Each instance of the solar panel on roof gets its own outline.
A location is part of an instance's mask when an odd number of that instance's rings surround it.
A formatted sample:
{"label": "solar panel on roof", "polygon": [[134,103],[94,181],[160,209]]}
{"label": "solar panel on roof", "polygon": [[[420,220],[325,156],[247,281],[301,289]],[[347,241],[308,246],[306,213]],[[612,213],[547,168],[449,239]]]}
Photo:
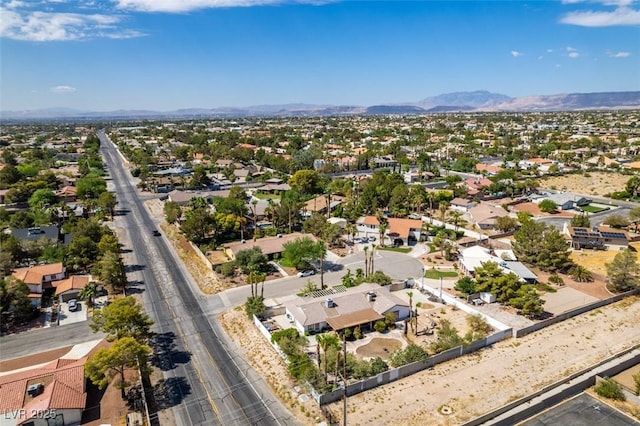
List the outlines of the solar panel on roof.
{"label": "solar panel on roof", "polygon": [[606,238],[626,238],[625,234],[624,233],[616,232],[601,232],[602,235]]}

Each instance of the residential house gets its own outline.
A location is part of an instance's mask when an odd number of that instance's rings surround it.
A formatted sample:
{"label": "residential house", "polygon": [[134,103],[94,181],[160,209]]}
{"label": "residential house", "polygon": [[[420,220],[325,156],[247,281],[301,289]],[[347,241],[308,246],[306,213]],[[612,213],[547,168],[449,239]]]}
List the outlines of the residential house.
{"label": "residential house", "polygon": [[[408,245],[413,241],[420,241],[422,232],[422,221],[418,219],[392,218],[387,218],[385,236],[389,237],[391,241],[394,245]],[[359,232],[364,232],[366,236],[378,236],[380,232],[380,221],[374,216],[366,216],[361,218],[356,222],[357,228]]]}
{"label": "residential house", "polygon": [[478,203],[471,200],[456,197],[449,203],[449,207],[453,210],[459,211],[464,213],[468,212],[471,208],[476,207]]}
{"label": "residential house", "polygon": [[467,187],[467,194],[470,196],[475,196],[481,193],[482,188],[492,185],[494,183],[490,180],[485,178],[469,178],[464,181],[464,185]]}
{"label": "residential house", "polygon": [[59,298],[60,303],[65,302],[71,299],[78,298],[78,295],[83,288],[91,281],[91,275],[72,275],[67,278],[55,282],[55,296]]}
{"label": "residential house", "polygon": [[409,316],[410,308],[408,304],[390,292],[388,287],[383,287],[376,284],[363,284],[357,287],[349,288],[341,292],[327,295],[300,297],[285,303],[285,314],[292,322],[296,329],[302,333],[309,332],[319,332],[326,329],[337,331],[358,326],[363,330],[372,329],[376,321],[383,320],[387,314],[393,314],[397,321],[403,320]]}
{"label": "residential house", "polygon": [[293,233],[291,234],[279,235],[275,237],[270,237],[262,238],[252,241],[252,240],[230,243],[225,246],[225,253],[231,260],[235,260],[235,257],[240,251],[257,247],[261,249],[263,254],[272,259],[275,254],[281,254],[284,250],[284,244],[294,241],[299,238],[309,238],[316,242],[316,238],[311,234]]}
{"label": "residential house", "polygon": [[52,282],[64,279],[67,274],[62,262],[57,263],[38,265],[20,268],[15,269],[12,274],[13,277],[24,282],[29,288],[30,293],[29,297],[33,306],[39,308],[41,303],[42,293],[49,288],[56,287]]}
{"label": "residential house", "polygon": [[591,200],[584,197],[573,194],[569,192],[561,192],[559,193],[547,194],[532,201],[537,204],[546,199],[553,201],[557,205],[560,210],[569,210],[574,208],[577,206],[584,206],[589,204]]}
{"label": "residential house", "polygon": [[65,186],[55,192],[55,194],[59,200],[65,202],[65,203],[70,202],[75,202],[77,199],[77,188],[74,186]]}
{"label": "residential house", "polygon": [[477,172],[491,176],[495,175],[499,172],[505,170],[501,167],[496,165],[491,164],[477,163],[475,166]]}
{"label": "residential house", "polygon": [[536,168],[541,173],[547,173],[550,167],[555,164],[554,160],[543,158],[532,158],[520,161],[519,166],[523,169],[529,169]]}
{"label": "residential house", "polygon": [[522,282],[535,283],[538,277],[520,262],[513,260],[513,254],[511,253],[505,256],[498,257],[495,252],[489,249],[477,245],[461,250],[458,262],[461,270],[468,276],[474,277],[476,269],[480,267],[485,263],[489,262],[493,262],[497,264],[505,274],[512,273],[516,274]]}
{"label": "residential house", "polygon": [[501,207],[486,203],[482,203],[475,206],[468,210],[468,213],[472,221],[481,229],[490,230],[495,229],[495,223],[498,218],[507,216],[510,214]]}
{"label": "residential house", "polygon": [[[86,407],[86,381],[84,373],[84,368],[87,358],[76,359],[58,359],[36,367],[25,370],[21,370],[0,376],[0,426],[17,425],[31,426],[70,425],[80,424],[83,411]],[[52,418],[45,418],[42,414],[51,414]]]}
{"label": "residential house", "polygon": [[345,197],[337,195],[331,196],[331,201],[329,206],[327,205],[328,199],[325,195],[320,195],[306,202],[306,204],[302,207],[301,211],[302,217],[310,217],[314,213],[319,213],[325,215],[329,212],[334,210],[338,206],[344,202]]}
{"label": "residential house", "polygon": [[608,248],[613,249],[623,249],[629,247],[629,236],[626,231],[619,229],[603,226],[594,229],[579,227],[565,227],[565,233],[569,236],[571,248],[575,249],[604,249]]}
{"label": "residential house", "polygon": [[230,192],[229,190],[207,191],[188,191],[174,190],[168,193],[168,200],[176,203],[182,206],[188,204],[191,199],[199,197],[203,198],[212,204],[214,197],[220,197],[227,198]]}
{"label": "residential house", "polygon": [[385,168],[395,168],[398,164],[396,160],[390,156],[383,156],[379,157],[375,157],[370,160],[370,167],[374,169]]}

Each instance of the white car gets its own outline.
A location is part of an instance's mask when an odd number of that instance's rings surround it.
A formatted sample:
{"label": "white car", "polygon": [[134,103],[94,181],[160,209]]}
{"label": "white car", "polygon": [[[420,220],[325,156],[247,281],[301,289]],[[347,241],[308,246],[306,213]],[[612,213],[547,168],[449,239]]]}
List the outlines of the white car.
{"label": "white car", "polygon": [[79,309],[79,305],[77,300],[76,299],[72,299],[67,302],[69,311],[75,311]]}
{"label": "white car", "polygon": [[305,277],[315,275],[316,272],[313,270],[305,270],[297,273],[297,276],[300,277]]}

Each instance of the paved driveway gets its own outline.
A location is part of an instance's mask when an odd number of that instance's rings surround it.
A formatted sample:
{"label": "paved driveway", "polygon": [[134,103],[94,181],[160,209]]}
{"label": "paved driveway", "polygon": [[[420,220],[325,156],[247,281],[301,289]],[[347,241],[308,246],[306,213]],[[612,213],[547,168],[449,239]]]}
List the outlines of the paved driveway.
{"label": "paved driveway", "polygon": [[69,311],[67,302],[62,303],[59,310],[58,315],[59,324],[60,326],[78,322],[87,321],[87,311],[85,302],[80,302],[79,300],[78,304],[79,308],[75,311]]}

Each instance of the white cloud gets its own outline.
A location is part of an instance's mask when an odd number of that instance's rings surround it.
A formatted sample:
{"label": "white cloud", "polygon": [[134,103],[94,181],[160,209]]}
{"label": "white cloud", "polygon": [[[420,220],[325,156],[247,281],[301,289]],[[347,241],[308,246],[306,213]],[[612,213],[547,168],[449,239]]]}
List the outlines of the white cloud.
{"label": "white cloud", "polygon": [[626,4],[611,11],[593,11],[571,12],[562,17],[560,23],[589,27],[624,26],[640,25],[640,11],[626,6]]}
{"label": "white cloud", "polygon": [[541,54],[539,57],[538,55],[538,58],[536,59],[541,60],[544,58]]}
{"label": "white cloud", "polygon": [[630,52],[621,51],[619,52],[614,53],[612,52],[607,52],[607,55],[612,58],[626,58],[632,55],[631,54]]}
{"label": "white cloud", "polygon": [[568,53],[567,54],[568,57],[574,59],[580,57],[580,53],[579,53],[578,49],[574,48],[575,47],[568,46],[566,49]]}
{"label": "white cloud", "polygon": [[79,40],[90,38],[126,38],[137,37],[145,35],[135,30],[121,30],[117,25],[123,20],[122,16],[99,14],[88,14],[57,12],[27,11],[10,10],[0,7],[0,14],[3,18],[0,22],[0,36],[16,40],[44,42],[49,41]]}
{"label": "white cloud", "polygon": [[73,93],[77,91],[77,89],[73,87],[65,85],[58,85],[60,86],[55,86],[50,88],[49,90],[54,93],[59,94],[66,94]]}
{"label": "white cloud", "polygon": [[[247,7],[280,4],[286,2],[286,0],[112,0],[119,9],[149,12],[160,12],[179,13],[202,9],[213,8]],[[312,4],[318,5],[332,2],[336,0],[292,0],[293,3]]]}
{"label": "white cloud", "polygon": [[512,56],[517,58],[518,57],[522,56],[523,54],[522,52],[514,50],[513,50],[510,52]]}

